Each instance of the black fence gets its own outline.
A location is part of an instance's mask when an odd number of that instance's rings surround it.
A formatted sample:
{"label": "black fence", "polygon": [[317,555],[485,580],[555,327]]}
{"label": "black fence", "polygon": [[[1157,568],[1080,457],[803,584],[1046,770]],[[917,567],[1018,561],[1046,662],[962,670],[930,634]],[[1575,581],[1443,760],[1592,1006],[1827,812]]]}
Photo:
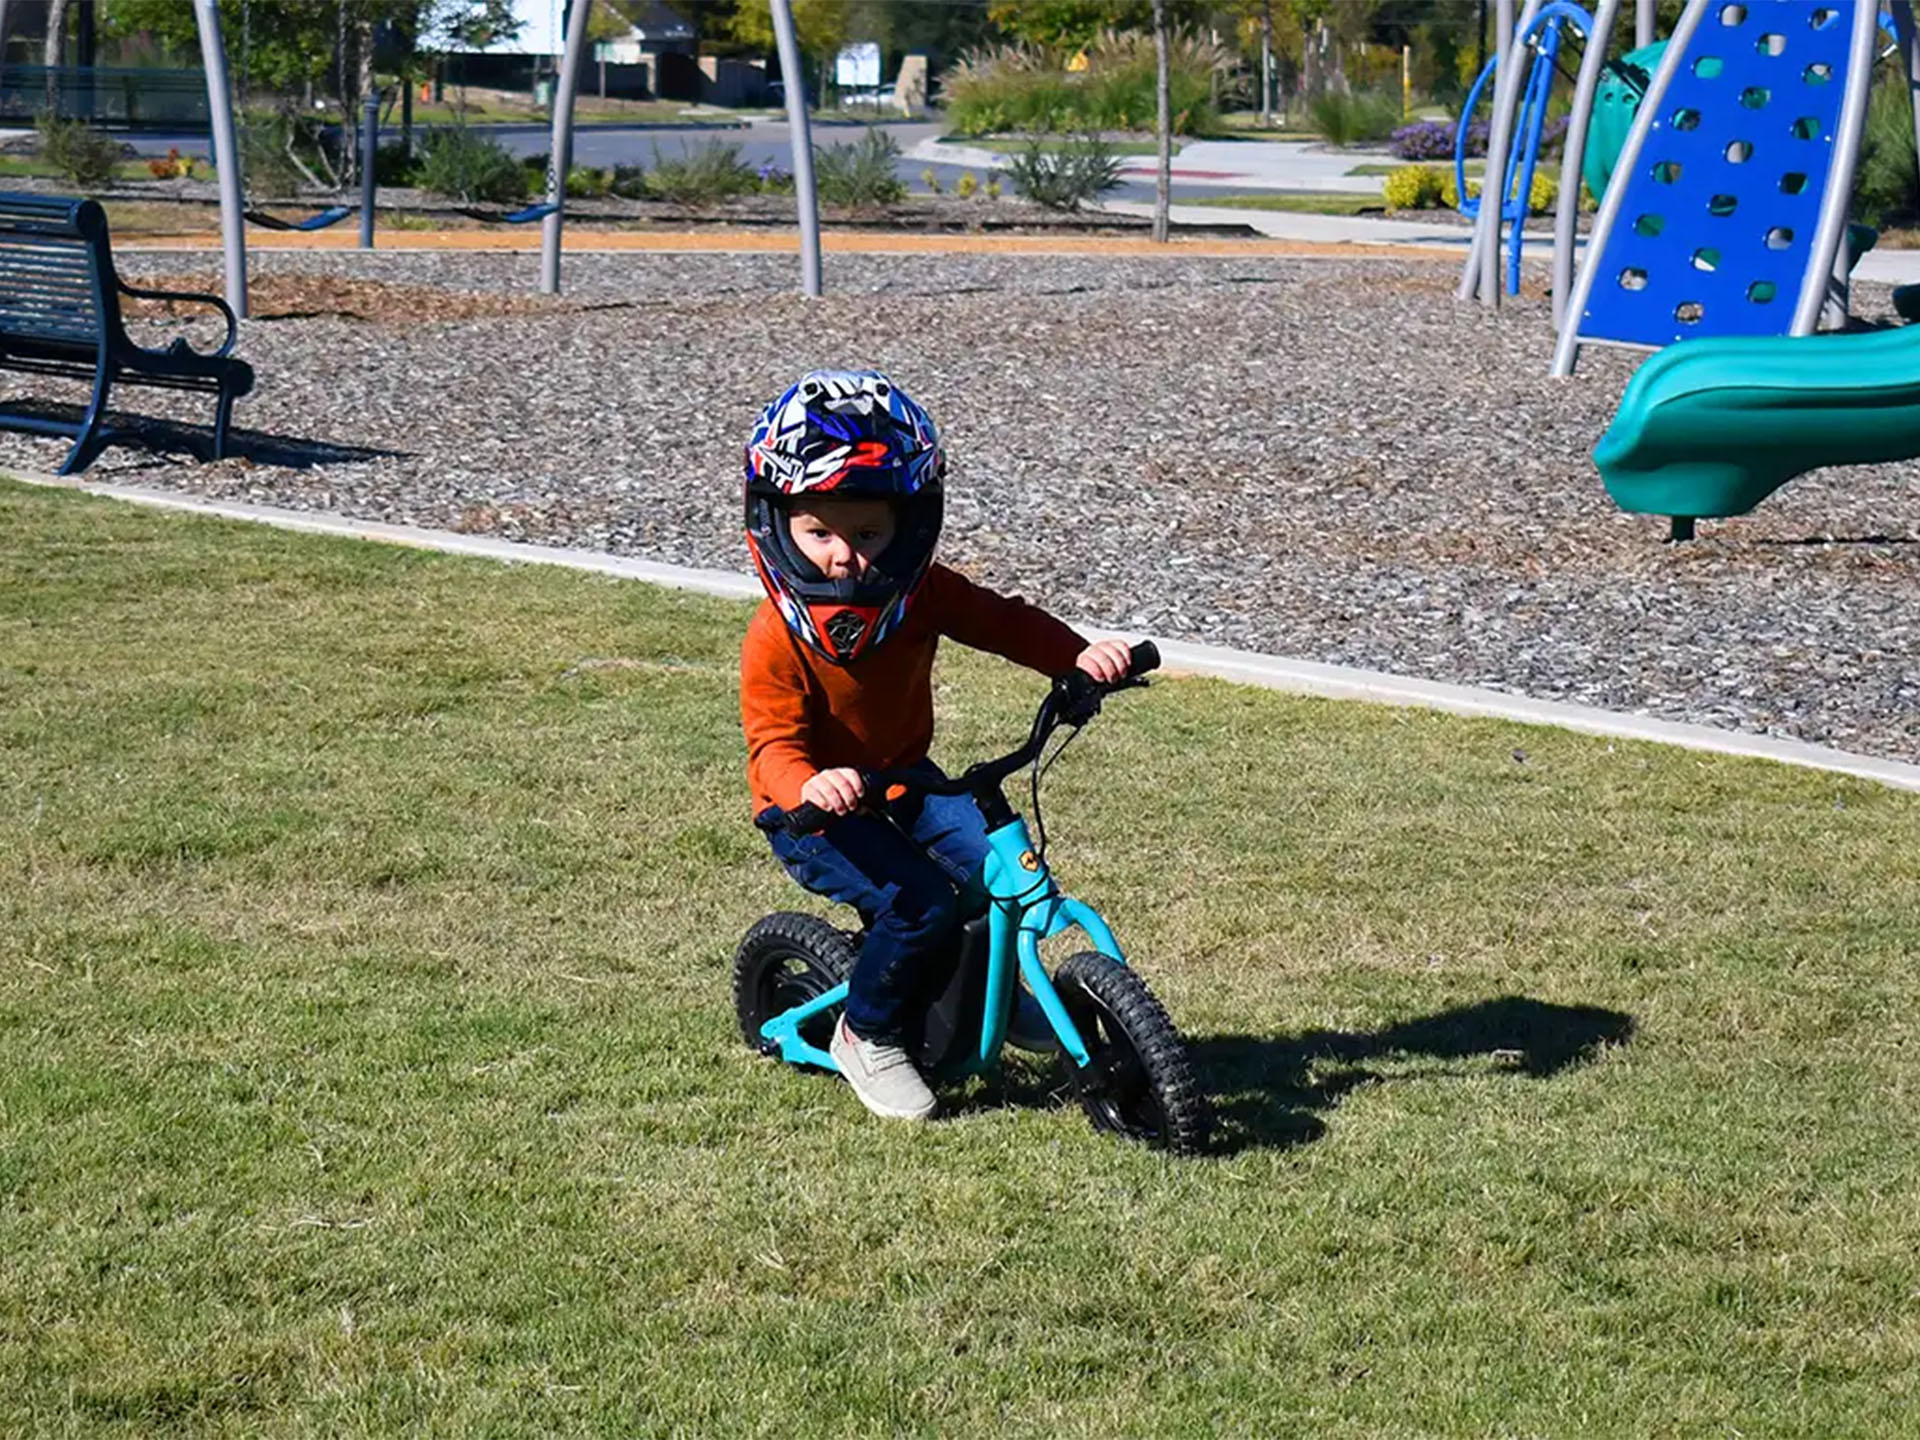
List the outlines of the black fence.
{"label": "black fence", "polygon": [[137,69],[0,64],[0,120],[30,123],[49,111],[64,118],[117,127],[186,127],[206,129],[210,121],[205,75],[199,70]]}

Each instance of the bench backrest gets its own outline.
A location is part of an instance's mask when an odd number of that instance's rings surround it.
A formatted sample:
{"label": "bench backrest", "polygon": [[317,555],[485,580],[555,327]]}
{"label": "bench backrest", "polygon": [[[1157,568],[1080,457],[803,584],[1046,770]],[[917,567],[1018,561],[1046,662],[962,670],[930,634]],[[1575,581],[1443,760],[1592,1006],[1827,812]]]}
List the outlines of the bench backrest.
{"label": "bench backrest", "polygon": [[10,336],[75,345],[99,345],[120,331],[118,287],[112,264],[105,213],[96,201],[0,192],[0,338]]}

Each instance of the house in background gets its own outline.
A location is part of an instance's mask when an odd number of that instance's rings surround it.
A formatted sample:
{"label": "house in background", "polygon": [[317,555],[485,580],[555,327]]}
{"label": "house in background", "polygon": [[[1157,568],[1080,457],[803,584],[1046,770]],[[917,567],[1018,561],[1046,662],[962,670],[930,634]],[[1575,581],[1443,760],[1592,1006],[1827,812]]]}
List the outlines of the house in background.
{"label": "house in background", "polygon": [[695,28],[670,6],[657,0],[648,0],[644,5],[631,8],[634,21],[627,34],[597,45],[595,54],[605,78],[602,95],[633,95],[627,78],[636,69],[644,73],[645,93],[658,98],[727,106],[752,106],[766,103],[766,68],[763,62],[699,55]]}
{"label": "house in background", "polygon": [[[581,94],[624,99],[654,98],[723,105],[752,105],[765,103],[765,64],[700,56],[696,29],[683,15],[661,0],[647,0],[642,4],[621,6],[621,14],[633,17],[626,32],[596,43],[580,75]],[[519,28],[512,38],[481,51],[448,56],[448,79],[500,89],[536,91],[558,73],[572,0],[514,0],[513,11]],[[601,6],[600,17],[614,13],[610,7]]]}

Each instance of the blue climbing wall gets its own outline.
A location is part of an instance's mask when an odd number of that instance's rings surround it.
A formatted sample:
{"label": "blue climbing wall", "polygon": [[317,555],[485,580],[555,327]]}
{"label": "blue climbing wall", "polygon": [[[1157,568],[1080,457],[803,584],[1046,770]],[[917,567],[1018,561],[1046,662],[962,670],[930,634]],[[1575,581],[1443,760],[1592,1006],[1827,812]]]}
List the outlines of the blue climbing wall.
{"label": "blue climbing wall", "polygon": [[1835,134],[1847,87],[1853,9],[1846,0],[1812,3],[1802,0],[1716,0],[1708,6],[1665,92],[1644,102],[1656,107],[1654,121],[1631,173],[1615,178],[1628,188],[1598,264],[1578,327],[1580,339],[1658,346],[1706,335],[1771,335],[1788,333],[1811,252],[1835,151]]}

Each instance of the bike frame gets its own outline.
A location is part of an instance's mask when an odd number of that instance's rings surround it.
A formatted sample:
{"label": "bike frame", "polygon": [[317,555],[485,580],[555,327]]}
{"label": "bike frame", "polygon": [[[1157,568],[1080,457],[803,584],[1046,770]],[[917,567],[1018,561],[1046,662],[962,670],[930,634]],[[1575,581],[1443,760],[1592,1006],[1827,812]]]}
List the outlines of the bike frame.
{"label": "bike frame", "polygon": [[[1061,895],[1042,856],[1034,849],[1025,820],[1018,816],[988,832],[989,851],[978,880],[989,901],[989,952],[978,1047],[965,1063],[944,1073],[958,1075],[984,1072],[996,1065],[1004,1042],[1013,972],[1016,967],[1045,1014],[1065,1052],[1079,1068],[1091,1063],[1086,1044],[1066,1010],[1039,956],[1040,942],[1069,929],[1080,928],[1096,950],[1122,964],[1126,962],[1110,927],[1090,904]],[[760,1034],[789,1062],[840,1071],[831,1054],[801,1038],[801,1025],[846,1000],[849,987],[844,981],[819,996],[763,1023]]]}

